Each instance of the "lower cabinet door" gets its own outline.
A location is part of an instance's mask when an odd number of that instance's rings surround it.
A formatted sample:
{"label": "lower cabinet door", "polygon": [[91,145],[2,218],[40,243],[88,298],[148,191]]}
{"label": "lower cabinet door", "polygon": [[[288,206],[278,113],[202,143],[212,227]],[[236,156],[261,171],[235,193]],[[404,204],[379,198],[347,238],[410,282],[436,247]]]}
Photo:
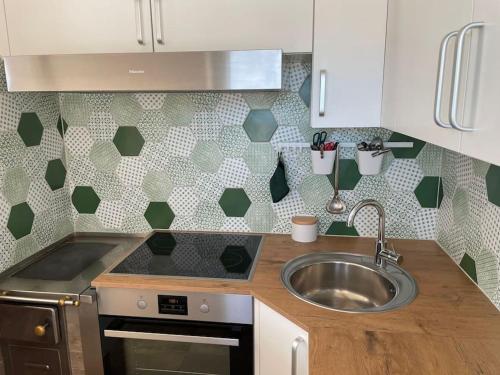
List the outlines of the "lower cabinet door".
{"label": "lower cabinet door", "polygon": [[35,347],[27,347],[12,345],[8,347],[8,365],[6,366],[7,374],[24,375],[62,375],[61,354],[59,350],[55,349],[47,349]]}
{"label": "lower cabinet door", "polygon": [[261,375],[308,375],[308,333],[269,307],[259,301],[255,301],[255,324],[254,331],[256,336],[255,340],[256,374]]}

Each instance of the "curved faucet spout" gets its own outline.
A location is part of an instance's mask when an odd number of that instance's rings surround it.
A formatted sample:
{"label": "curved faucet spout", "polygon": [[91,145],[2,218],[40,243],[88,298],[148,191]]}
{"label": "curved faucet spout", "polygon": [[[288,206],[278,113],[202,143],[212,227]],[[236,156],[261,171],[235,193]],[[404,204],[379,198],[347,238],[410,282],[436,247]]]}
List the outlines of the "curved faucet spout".
{"label": "curved faucet spout", "polygon": [[351,228],[354,224],[354,220],[358,212],[363,208],[368,206],[373,207],[377,210],[379,220],[378,221],[378,233],[376,245],[375,263],[384,268],[386,259],[398,263],[402,262],[402,257],[398,254],[392,251],[386,249],[385,230],[385,211],[382,205],[378,201],[371,199],[367,199],[359,202],[355,205],[349,214],[347,221],[347,226]]}

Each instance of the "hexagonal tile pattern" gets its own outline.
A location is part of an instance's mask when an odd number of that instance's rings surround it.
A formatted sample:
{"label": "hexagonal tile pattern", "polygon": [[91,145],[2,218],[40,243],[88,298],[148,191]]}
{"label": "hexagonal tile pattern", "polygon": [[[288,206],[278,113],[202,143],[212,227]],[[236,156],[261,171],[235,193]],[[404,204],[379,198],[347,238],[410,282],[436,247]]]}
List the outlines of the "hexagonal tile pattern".
{"label": "hexagonal tile pattern", "polygon": [[241,94],[224,94],[216,108],[217,114],[223,125],[234,126],[241,126],[249,113],[250,109]]}
{"label": "hexagonal tile pattern", "polygon": [[477,278],[475,261],[467,254],[465,254],[460,262],[460,267],[476,282],[477,282]]}
{"label": "hexagonal tile pattern", "polygon": [[299,91],[299,95],[304,102],[305,104],[308,108],[310,107],[311,97],[311,76],[309,75],[303,83]]}
{"label": "hexagonal tile pattern", "polygon": [[168,124],[174,126],[185,126],[190,124],[197,108],[193,102],[188,94],[167,93],[162,109],[165,114]]}
{"label": "hexagonal tile pattern", "polygon": [[224,156],[228,157],[235,158],[241,157],[248,147],[250,143],[250,139],[245,131],[242,127],[232,126],[224,126],[221,131],[218,142],[220,149]]}
{"label": "hexagonal tile pattern", "polygon": [[440,178],[433,176],[425,176],[421,181],[415,190],[415,194],[420,203],[423,208],[434,208],[438,206],[438,201],[439,195],[441,190],[439,189],[440,183]]}
{"label": "hexagonal tile pattern", "polygon": [[81,214],[94,214],[96,211],[100,203],[100,199],[92,187],[88,186],[76,186],[72,194],[72,201],[73,205],[77,211]]}
{"label": "hexagonal tile pattern", "polygon": [[[339,174],[339,190],[354,190],[357,184],[360,180],[362,176],[360,175],[356,161],[352,159],[340,159]],[[334,173],[331,173],[328,177],[332,186],[334,186]]]}
{"label": "hexagonal tile pattern", "polygon": [[326,234],[330,235],[351,236],[359,236],[359,235],[355,227],[348,227],[346,223],[347,222],[342,222],[334,221],[330,226],[326,232]]}
{"label": "hexagonal tile pattern", "polygon": [[87,126],[91,110],[89,106],[85,96],[77,93],[65,93],[61,95],[61,112],[64,119],[70,127],[85,127]]}
{"label": "hexagonal tile pattern", "polygon": [[112,115],[115,122],[121,127],[132,127],[137,126],[142,116],[142,108],[133,95],[129,94],[116,94],[113,99],[110,111]]}
{"label": "hexagonal tile pattern", "polygon": [[414,142],[414,148],[397,148],[392,150],[393,155],[398,159],[404,158],[409,159],[415,159],[426,144],[425,142],[402,134],[394,132],[391,136],[388,141],[391,142]]}
{"label": "hexagonal tile pattern", "polygon": [[113,139],[113,142],[118,150],[122,156],[138,156],[140,153],[145,142],[144,138],[136,127],[119,127]]}
{"label": "hexagonal tile pattern", "polygon": [[298,125],[302,118],[304,114],[308,113],[308,109],[301,98],[298,93],[285,93],[281,92],[278,97],[274,103],[271,109],[276,121],[279,126],[294,126]]}
{"label": "hexagonal tile pattern", "polygon": [[167,150],[171,156],[184,157],[189,157],[194,148],[196,144],[197,140],[189,127],[180,126],[176,127],[170,128],[167,136],[166,146],[167,144]]}
{"label": "hexagonal tile pattern", "polygon": [[25,170],[21,167],[17,167],[6,171],[3,182],[2,191],[4,196],[11,205],[16,205],[25,201],[27,197],[31,182]]}
{"label": "hexagonal tile pattern", "polygon": [[272,145],[268,143],[251,143],[247,149],[243,157],[250,171],[254,174],[260,174],[271,175],[277,164],[277,153],[273,149]]}
{"label": "hexagonal tile pattern", "polygon": [[391,165],[385,174],[385,178],[393,190],[402,191],[415,191],[415,190],[424,177],[422,171],[417,163],[414,159],[396,159]]}
{"label": "hexagonal tile pattern", "polygon": [[486,183],[488,195],[488,200],[492,203],[500,207],[500,166],[490,165],[490,166],[486,175]]}
{"label": "hexagonal tile pattern", "polygon": [[64,133],[65,135],[67,128],[68,130],[68,125],[66,121],[63,119],[61,115],[59,115],[56,126],[59,133],[61,137],[64,137]]}
{"label": "hexagonal tile pattern", "polygon": [[226,216],[231,217],[244,217],[250,206],[251,202],[247,195],[243,189],[230,189],[225,190],[220,199],[219,204],[223,210]]}
{"label": "hexagonal tile pattern", "polygon": [[65,145],[67,150],[71,156],[76,157],[87,157],[91,149],[93,140],[90,135],[88,127],[69,127],[65,135]]}
{"label": "hexagonal tile pattern", "polygon": [[19,239],[26,236],[31,233],[33,223],[34,219],[34,214],[29,205],[25,202],[16,205],[11,208],[7,225],[7,227],[12,234],[16,239]]}
{"label": "hexagonal tile pattern", "polygon": [[168,200],[170,206],[177,216],[187,216],[192,215],[198,204],[199,200],[195,190],[191,187],[175,187],[172,191]]}
{"label": "hexagonal tile pattern", "polygon": [[89,153],[89,157],[95,167],[99,171],[103,171],[110,172],[115,171],[117,167],[120,162],[121,157],[120,153],[116,147],[114,143],[107,141],[96,141],[92,146]]}
{"label": "hexagonal tile pattern", "polygon": [[142,187],[148,198],[152,201],[166,201],[168,198],[173,188],[172,182],[169,176],[166,172],[160,171],[148,171],[144,179]]}
{"label": "hexagonal tile pattern", "polygon": [[218,175],[222,185],[231,188],[235,188],[242,187],[245,183],[250,174],[250,172],[244,160],[242,159],[225,159],[218,171]]}
{"label": "hexagonal tile pattern", "polygon": [[251,141],[256,142],[268,142],[272,137],[278,126],[273,114],[270,110],[266,110],[251,110],[248,115],[244,122],[243,126],[249,137]]}
{"label": "hexagonal tile pattern", "polygon": [[66,177],[66,169],[61,159],[56,159],[48,162],[48,163],[45,175],[45,179],[52,190],[56,190],[62,188],[64,185]]}
{"label": "hexagonal tile pattern", "polygon": [[254,110],[269,109],[271,108],[275,101],[278,96],[278,92],[252,92],[250,93],[243,93],[242,95],[244,99],[250,108]]}
{"label": "hexagonal tile pattern", "polygon": [[153,229],[168,229],[172,223],[175,217],[174,213],[170,207],[167,202],[151,202],[148,207],[144,214],[147,221]]}
{"label": "hexagonal tile pattern", "polygon": [[40,145],[43,133],[43,126],[39,119],[37,114],[33,112],[26,113],[22,113],[19,122],[18,128],[17,130],[21,138],[26,146],[33,146]]}
{"label": "hexagonal tile pattern", "polygon": [[193,150],[192,155],[192,159],[194,163],[201,171],[209,173],[216,173],[220,166],[223,161],[223,157],[219,149],[218,143],[211,141],[206,141],[204,142],[198,142]]}

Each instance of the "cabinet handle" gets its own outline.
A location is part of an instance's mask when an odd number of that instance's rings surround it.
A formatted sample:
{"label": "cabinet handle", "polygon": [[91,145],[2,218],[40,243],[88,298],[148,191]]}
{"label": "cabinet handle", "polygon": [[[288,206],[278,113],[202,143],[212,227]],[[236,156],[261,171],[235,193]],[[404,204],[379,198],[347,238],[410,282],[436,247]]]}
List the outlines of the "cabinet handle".
{"label": "cabinet handle", "polygon": [[161,44],[165,43],[163,41],[163,30],[162,26],[161,9],[161,5],[160,0],[155,0],[155,9],[156,29],[156,39],[157,43]]}
{"label": "cabinet handle", "polygon": [[460,85],[464,44],[465,44],[465,37],[469,31],[475,28],[482,28],[486,24],[483,22],[473,22],[462,28],[458,34],[453,73],[452,86],[451,106],[450,113],[450,122],[452,127],[463,132],[472,132],[478,130],[474,128],[466,128],[459,124],[458,117],[458,106]]}
{"label": "cabinet handle", "polygon": [[326,70],[321,70],[320,73],[320,86],[319,107],[319,115],[320,117],[324,117],[325,113],[325,106],[326,86]]}
{"label": "cabinet handle", "polygon": [[298,375],[298,350],[300,346],[300,345],[305,344],[305,340],[301,337],[299,336],[293,341],[292,346],[292,369],[291,374],[294,375]]}
{"label": "cabinet handle", "polygon": [[136,26],[136,31],[137,41],[140,45],[144,44],[143,33],[143,23],[142,16],[141,1],[143,0],[135,0],[135,6]]}
{"label": "cabinet handle", "polygon": [[437,125],[443,128],[453,128],[450,124],[446,122],[441,119],[441,108],[443,89],[444,79],[444,75],[446,64],[446,60],[447,50],[449,43],[451,39],[457,37],[458,33],[457,31],[454,31],[445,36],[442,42],[440,47],[438,69],[438,73],[436,89],[435,98],[434,119]]}

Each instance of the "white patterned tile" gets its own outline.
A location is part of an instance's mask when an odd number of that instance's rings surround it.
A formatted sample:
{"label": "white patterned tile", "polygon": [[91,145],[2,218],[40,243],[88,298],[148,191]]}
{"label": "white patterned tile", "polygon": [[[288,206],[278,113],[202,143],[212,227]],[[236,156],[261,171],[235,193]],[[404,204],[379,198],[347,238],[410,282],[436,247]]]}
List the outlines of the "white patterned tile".
{"label": "white patterned tile", "polygon": [[417,163],[414,159],[395,159],[385,174],[385,178],[393,190],[402,191],[413,192],[424,177],[422,171]]}
{"label": "white patterned tile", "polygon": [[223,94],[221,100],[217,106],[216,109],[219,118],[223,125],[234,126],[238,126],[242,125],[246,118],[250,110],[242,95],[238,93],[236,94]]}
{"label": "white patterned tile", "polygon": [[167,136],[166,145],[167,151],[171,156],[184,157],[189,157],[196,144],[197,141],[190,128],[181,126],[182,127],[174,127],[170,128]]}
{"label": "white patterned tile", "polygon": [[72,156],[81,157],[86,157],[88,156],[93,143],[93,141],[90,135],[88,128],[84,127],[69,127],[65,134],[65,144],[68,150]]}
{"label": "white patterned tile", "polygon": [[148,110],[158,110],[162,108],[164,102],[166,97],[166,93],[136,93],[135,95],[136,99],[142,107],[143,109]]}
{"label": "white patterned tile", "polygon": [[100,222],[107,228],[116,230],[120,228],[123,222],[124,214],[123,206],[121,202],[113,201],[101,201],[96,211],[96,215]]}
{"label": "white patterned tile", "polygon": [[419,239],[436,239],[436,230],[437,216],[438,210],[434,208],[423,208],[415,217],[413,224],[416,232]]}
{"label": "white patterned tile", "polygon": [[291,191],[284,199],[279,202],[271,204],[276,215],[280,219],[286,219],[291,220],[292,216],[300,214],[304,214],[306,210],[306,206],[300,195],[297,191]]}
{"label": "white patterned tile", "polygon": [[219,178],[223,186],[230,188],[234,188],[243,187],[246,181],[250,174],[250,172],[244,160],[239,158],[232,159],[228,159],[230,158],[224,160],[218,172]]}
{"label": "white patterned tile", "polygon": [[143,164],[141,159],[137,157],[122,157],[116,171],[117,175],[125,186],[131,185],[138,186],[142,185],[144,178],[146,174],[146,170]]}
{"label": "white patterned tile", "polygon": [[170,196],[168,200],[168,203],[175,215],[184,216],[189,216],[193,215],[195,210],[199,203],[199,200],[195,190],[191,187],[174,187]]}

